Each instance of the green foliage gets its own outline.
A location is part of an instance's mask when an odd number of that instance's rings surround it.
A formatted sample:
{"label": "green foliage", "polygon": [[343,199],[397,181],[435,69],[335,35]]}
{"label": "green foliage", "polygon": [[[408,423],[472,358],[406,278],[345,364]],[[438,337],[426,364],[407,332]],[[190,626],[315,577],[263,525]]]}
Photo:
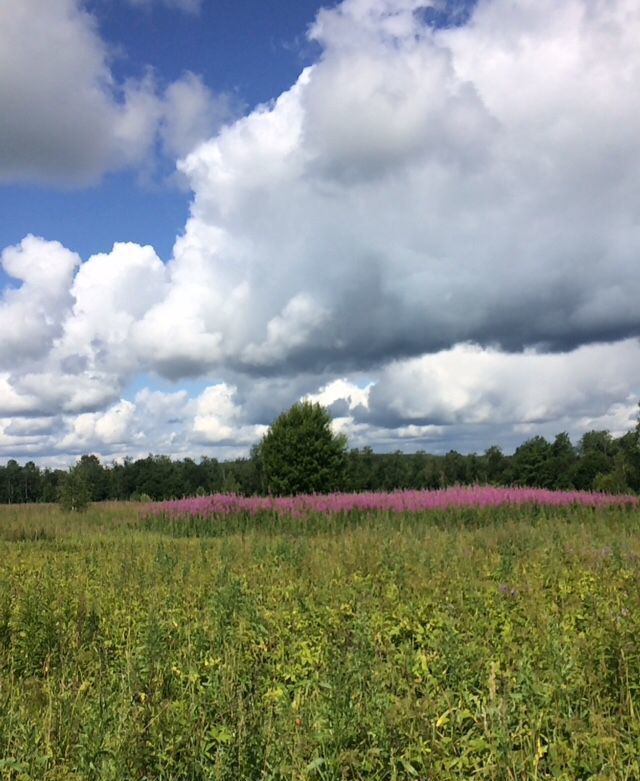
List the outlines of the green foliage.
{"label": "green foliage", "polygon": [[507,467],[507,459],[500,448],[496,446],[492,446],[484,452],[484,458],[486,466],[486,472],[487,482],[496,485],[503,484]]}
{"label": "green foliage", "polygon": [[96,455],[82,455],[76,466],[77,471],[81,474],[87,487],[91,501],[102,501],[108,498],[109,487],[108,484],[108,474]]}
{"label": "green foliage", "polygon": [[610,494],[627,494],[631,493],[631,489],[630,484],[632,475],[626,460],[622,452],[618,452],[613,460],[613,467],[611,471],[598,474],[594,481],[594,486],[595,490]]}
{"label": "green foliage", "polygon": [[328,493],[340,489],[344,484],[346,464],[346,438],[342,435],[336,435],[331,429],[331,416],[320,404],[304,401],[293,406],[278,417],[264,437],[257,452],[257,457],[262,466],[267,488],[273,495],[292,495],[304,493]]}
{"label": "green foliage", "polygon": [[[607,490],[640,492],[640,421],[634,429],[617,438],[604,431],[588,431],[575,447],[566,433],[560,433],[551,443],[542,437],[533,437],[522,444],[513,455],[505,455],[497,446],[490,447],[482,454],[463,454],[452,450],[442,456],[419,451],[414,453],[374,453],[371,448],[354,449],[343,455],[346,463],[340,487],[348,491],[387,491],[401,489],[434,489],[457,484],[481,484],[535,486],[554,489]],[[77,465],[87,481],[91,501],[138,499],[142,494],[154,501],[223,492],[238,493],[247,496],[266,493],[269,488],[261,455],[261,444],[252,447],[250,457],[222,463],[203,455],[198,462],[190,458],[175,461],[163,455],[153,455],[120,463],[102,464],[96,455],[83,455]],[[0,504],[56,501],[66,472],[40,468],[30,461],[22,465],[12,459],[0,467]]]}
{"label": "green foliage", "polygon": [[513,459],[513,471],[516,484],[523,486],[532,486],[544,488],[553,488],[554,482],[554,475],[552,467],[553,447],[544,437],[536,436],[523,443],[515,452]]}
{"label": "green foliage", "polygon": [[59,503],[61,508],[66,511],[75,511],[80,512],[86,510],[91,500],[91,495],[86,474],[81,464],[79,464],[74,467],[65,475],[60,484],[59,493]]}
{"label": "green foliage", "polygon": [[148,503],[152,501],[151,497],[147,494],[142,493],[142,494],[136,492],[130,497],[130,501],[144,503]]}
{"label": "green foliage", "polygon": [[637,587],[640,556],[640,517],[637,510],[568,508],[560,512],[529,507],[441,512],[438,522],[365,513],[349,525],[311,537],[292,526],[283,534],[259,529],[208,539],[176,539],[136,528],[138,505],[92,506],[88,513],[63,515],[48,508],[0,508],[0,531],[25,533],[0,535],[0,778],[10,781],[68,781],[294,779],[317,781],[415,779],[539,779],[640,779],[640,591]]}

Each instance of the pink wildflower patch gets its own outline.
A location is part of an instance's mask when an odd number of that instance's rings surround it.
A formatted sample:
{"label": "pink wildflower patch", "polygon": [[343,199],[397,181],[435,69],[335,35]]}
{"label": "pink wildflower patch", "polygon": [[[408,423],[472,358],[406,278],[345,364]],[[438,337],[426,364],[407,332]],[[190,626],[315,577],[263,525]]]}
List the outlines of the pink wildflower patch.
{"label": "pink wildflower patch", "polygon": [[325,495],[302,495],[291,497],[246,497],[229,494],[222,494],[156,503],[147,508],[147,515],[161,515],[179,518],[223,516],[238,514],[254,515],[266,512],[295,517],[310,514],[336,514],[354,511],[401,513],[415,513],[457,507],[491,507],[532,504],[551,506],[583,505],[595,508],[638,504],[638,498],[630,496],[616,496],[576,491],[554,491],[536,488],[511,488],[472,486],[430,491],[409,490],[386,493],[337,493]]}

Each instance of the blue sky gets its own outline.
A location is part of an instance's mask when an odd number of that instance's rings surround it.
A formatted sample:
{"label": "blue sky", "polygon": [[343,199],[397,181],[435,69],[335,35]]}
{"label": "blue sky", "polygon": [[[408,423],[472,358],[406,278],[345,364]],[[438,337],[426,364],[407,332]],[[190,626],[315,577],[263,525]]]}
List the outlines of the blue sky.
{"label": "blue sky", "polygon": [[67,464],[86,451],[108,459],[151,452],[229,457],[245,453],[279,411],[305,395],[327,404],[352,444],[384,450],[482,450],[496,442],[509,450],[529,435],[607,428],[619,434],[634,424],[640,382],[639,241],[636,214],[640,126],[639,53],[640,11],[633,0],[614,0],[605,7],[583,0],[529,2],[525,0],[343,0],[339,2],[220,0],[25,0],[0,6],[0,354],[0,456]]}
{"label": "blue sky", "polygon": [[[228,94],[237,100],[239,109],[271,100],[295,80],[301,69],[317,52],[317,48],[306,41],[305,33],[322,4],[305,0],[270,3],[248,0],[242,2],[205,0],[198,13],[189,13],[157,3],[135,7],[122,0],[95,0],[85,5],[93,14],[101,36],[111,51],[111,71],[118,82],[141,77],[152,67],[160,83],[169,84],[187,71],[197,72],[214,92]],[[59,240],[85,257],[109,249],[115,239],[154,244],[162,258],[168,258],[177,234],[186,221],[190,194],[159,180],[141,182],[138,171],[126,171],[107,175],[90,187],[75,188],[6,184],[0,188],[0,247],[14,244],[30,232]]]}
{"label": "blue sky", "polygon": [[88,5],[95,11],[103,36],[121,47],[125,53],[113,68],[118,76],[140,75],[150,63],[157,68],[167,82],[176,79],[187,69],[200,74],[215,91],[235,93],[250,106],[270,100],[294,81],[303,63],[308,62],[317,51],[306,41],[305,33],[323,3],[312,0],[285,0],[279,3],[267,3],[256,0],[219,0],[203,2],[198,13],[181,13],[175,9],[158,4],[148,7],[130,8],[121,0],[95,0]]}
{"label": "blue sky", "polygon": [[[239,112],[272,100],[295,81],[301,69],[319,55],[319,47],[305,37],[319,9],[337,4],[315,0],[283,0],[275,4],[257,0],[205,0],[196,14],[156,2],[132,6],[124,0],[93,0],[84,6],[93,13],[100,35],[110,49],[110,65],[114,78],[121,83],[130,78],[141,78],[151,67],[160,83],[168,84],[189,71],[200,75],[211,90],[234,97]],[[176,235],[185,223],[191,194],[160,180],[142,181],[137,171],[108,174],[90,187],[69,188],[7,184],[0,188],[0,247],[16,243],[28,232],[57,239],[85,257],[109,249],[114,240],[153,244],[162,258],[169,258]],[[462,3],[432,15],[432,23],[447,24],[455,21],[466,6]],[[171,169],[172,161],[164,161],[165,174]]]}

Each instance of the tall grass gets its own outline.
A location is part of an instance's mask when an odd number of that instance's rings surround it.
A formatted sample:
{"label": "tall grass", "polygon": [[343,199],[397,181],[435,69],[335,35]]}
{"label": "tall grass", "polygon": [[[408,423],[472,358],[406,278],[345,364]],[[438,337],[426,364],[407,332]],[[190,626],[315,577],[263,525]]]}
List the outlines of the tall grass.
{"label": "tall grass", "polygon": [[543,507],[457,508],[417,514],[352,510],[329,519],[316,512],[314,534],[297,518],[272,517],[271,526],[228,519],[227,533],[177,538],[174,526],[150,528],[137,520],[138,506],[111,504],[80,515],[39,508],[0,509],[0,778],[7,779],[365,779],[640,779],[640,513],[637,508]]}

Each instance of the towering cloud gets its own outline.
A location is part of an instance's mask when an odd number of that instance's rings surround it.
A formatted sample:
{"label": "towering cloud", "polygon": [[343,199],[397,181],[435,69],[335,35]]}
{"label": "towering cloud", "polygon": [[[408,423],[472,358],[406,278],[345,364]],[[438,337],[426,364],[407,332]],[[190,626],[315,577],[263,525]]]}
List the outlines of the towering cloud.
{"label": "towering cloud", "polygon": [[[201,377],[205,385],[185,407],[183,448],[193,441],[247,443],[272,414],[269,398],[283,402],[328,389],[358,441],[432,436],[473,423],[485,425],[483,437],[506,436],[532,425],[561,425],[575,432],[605,416],[628,423],[640,382],[637,371],[640,301],[638,205],[640,114],[640,6],[630,0],[538,0],[480,0],[466,24],[442,30],[430,25],[425,3],[414,0],[347,0],[321,12],[309,33],[322,53],[289,90],[200,143],[205,125],[181,124],[182,115],[201,116],[207,105],[206,87],[193,75],[167,91],[162,103],[173,107],[162,125],[166,147],[177,153],[192,147],[178,165],[193,190],[191,214],[170,261],[163,265],[152,249],[122,244],[81,264],[60,246],[35,240],[3,253],[5,270],[25,283],[5,293],[0,318],[23,301],[37,302],[34,324],[1,347],[7,373],[0,394],[8,410],[31,404],[47,415],[79,409],[78,389],[86,382],[87,414],[117,403],[127,381],[141,370],[173,380]],[[80,78],[75,60],[64,70],[118,127],[146,127],[124,119],[149,92],[139,84],[116,105],[105,87],[104,58],[94,56]],[[55,255],[55,285],[37,285],[15,258]],[[65,22],[79,27],[95,56],[95,32],[86,16],[67,0]],[[44,398],[29,377],[61,377],[56,386],[75,389]],[[101,423],[100,431],[123,431],[137,416],[118,406],[118,424]],[[76,442],[99,431],[97,420],[86,418]],[[30,270],[50,263],[29,259]],[[63,170],[77,170],[61,156]]]}
{"label": "towering cloud", "polygon": [[640,332],[638,251],[634,194],[639,171],[634,151],[640,127],[640,100],[630,84],[637,79],[639,9],[628,2],[597,4],[575,0],[566,4],[483,2],[467,25],[453,30],[434,30],[422,21],[419,3],[346,1],[336,9],[322,12],[310,34],[323,45],[323,57],[271,106],[259,109],[189,155],[181,164],[195,192],[192,216],[174,261],[174,273],[194,261],[182,257],[181,246],[200,243],[216,229],[206,268],[214,291],[251,301],[249,320],[212,323],[229,361],[250,371],[269,364],[281,371],[330,366],[366,368],[394,357],[434,351],[462,341],[499,345],[511,351],[533,346],[567,349],[587,342],[625,338]]}

